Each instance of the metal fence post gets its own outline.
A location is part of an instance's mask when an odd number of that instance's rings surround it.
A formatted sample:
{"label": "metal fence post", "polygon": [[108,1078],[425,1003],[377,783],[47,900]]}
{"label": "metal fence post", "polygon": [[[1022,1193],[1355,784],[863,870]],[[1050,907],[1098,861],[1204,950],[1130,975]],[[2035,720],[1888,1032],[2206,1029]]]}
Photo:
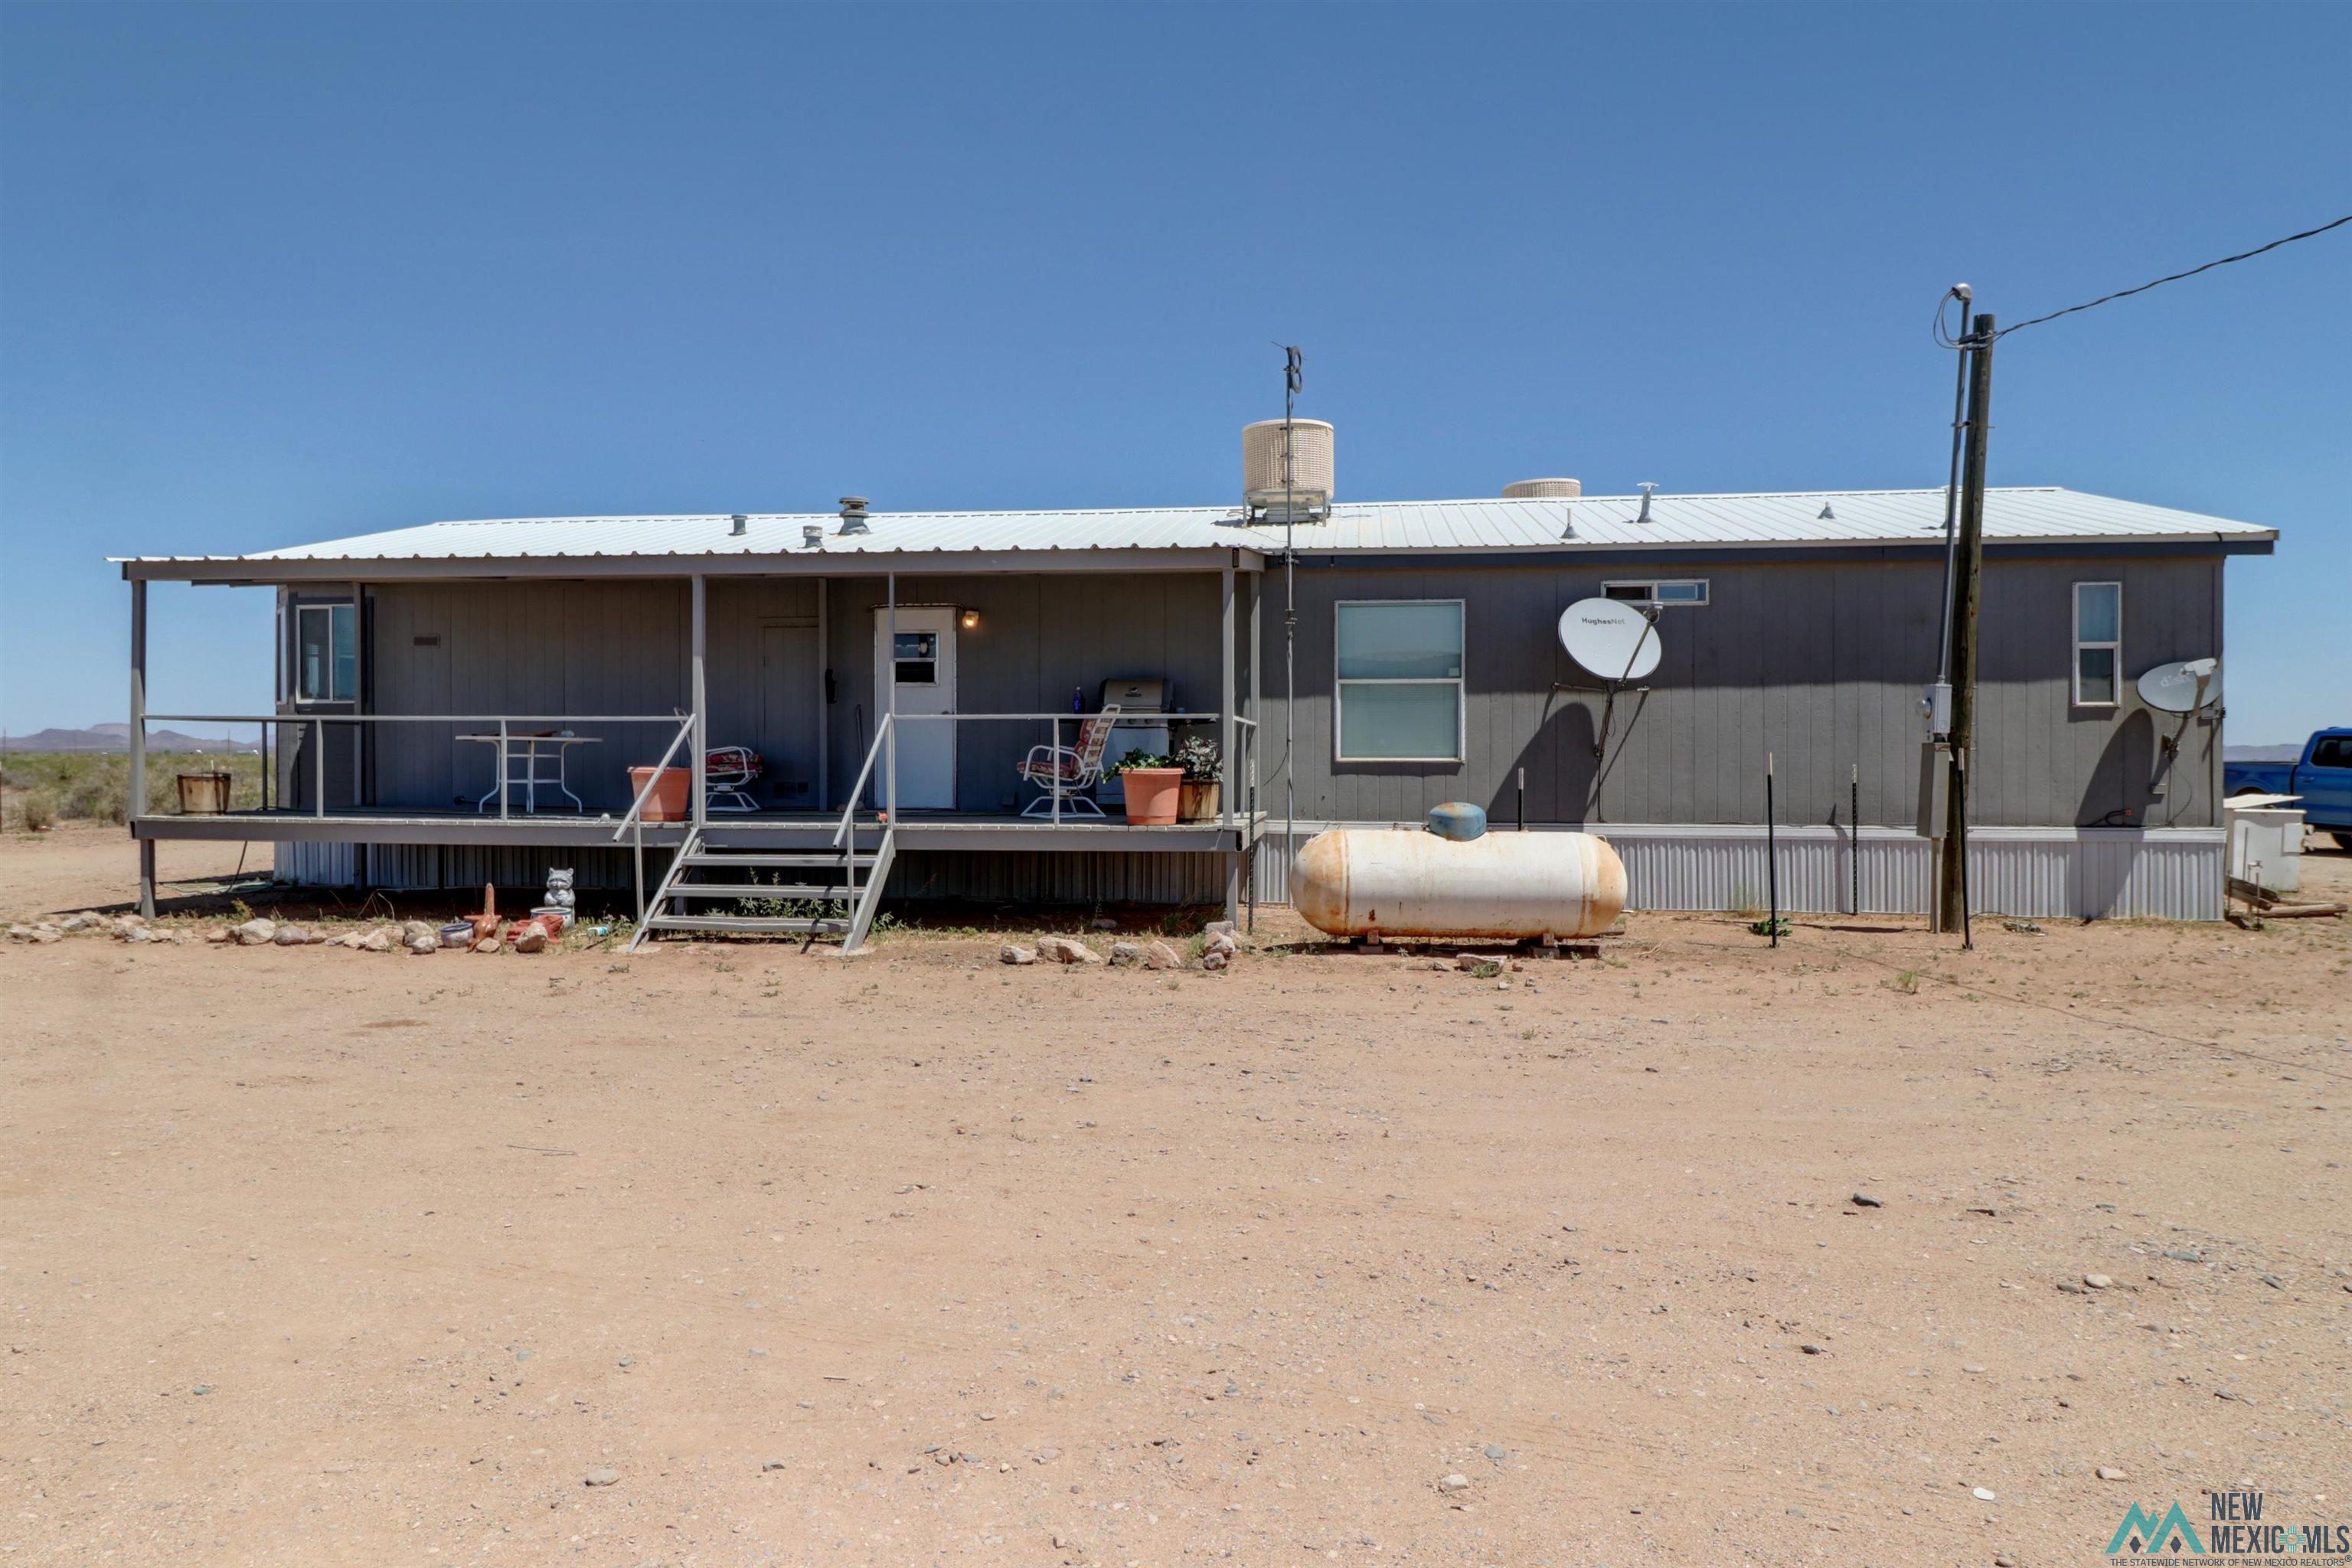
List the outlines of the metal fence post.
{"label": "metal fence post", "polygon": [[509,720],[501,716],[499,728],[497,765],[499,777],[499,814],[501,820],[507,820],[509,815],[509,788],[510,767],[508,757],[509,746]]}
{"label": "metal fence post", "polygon": [[1780,909],[1778,894],[1776,826],[1774,803],[1774,773],[1772,753],[1768,751],[1766,781],[1768,844],[1768,879],[1769,897],[1768,927],[1771,946],[1777,949],[1780,940]]}

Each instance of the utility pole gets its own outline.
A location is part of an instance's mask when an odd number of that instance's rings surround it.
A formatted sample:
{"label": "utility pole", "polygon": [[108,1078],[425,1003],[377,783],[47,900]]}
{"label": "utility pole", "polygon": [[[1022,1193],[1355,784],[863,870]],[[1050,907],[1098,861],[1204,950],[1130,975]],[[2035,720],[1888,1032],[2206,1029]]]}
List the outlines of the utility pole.
{"label": "utility pole", "polygon": [[1993,315],[1975,315],[1967,342],[1970,369],[1958,523],[1957,570],[1952,573],[1949,661],[1954,684],[1948,760],[1947,816],[1941,847],[1938,929],[1962,931],[1966,946],[1973,946],[1969,917],[1967,875],[1967,782],[1973,736],[1978,664],[1978,621],[1982,559],[1982,538],[1992,353],[1996,333]]}

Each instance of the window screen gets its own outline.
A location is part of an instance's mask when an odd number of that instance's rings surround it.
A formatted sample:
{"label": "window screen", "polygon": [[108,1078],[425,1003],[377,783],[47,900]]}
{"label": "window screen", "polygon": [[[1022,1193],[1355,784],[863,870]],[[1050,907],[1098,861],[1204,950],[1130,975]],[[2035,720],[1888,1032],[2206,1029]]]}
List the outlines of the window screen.
{"label": "window screen", "polygon": [[2074,585],[2074,701],[2080,706],[2115,705],[2118,700],[2120,657],[2120,584],[2116,583],[2079,583]]}
{"label": "window screen", "polygon": [[304,605],[297,608],[296,697],[302,701],[343,702],[357,700],[356,616],[352,605],[348,604]]}
{"label": "window screen", "polygon": [[1460,761],[1463,743],[1463,606],[1459,601],[1345,602],[1337,606],[1337,754],[1339,761]]}

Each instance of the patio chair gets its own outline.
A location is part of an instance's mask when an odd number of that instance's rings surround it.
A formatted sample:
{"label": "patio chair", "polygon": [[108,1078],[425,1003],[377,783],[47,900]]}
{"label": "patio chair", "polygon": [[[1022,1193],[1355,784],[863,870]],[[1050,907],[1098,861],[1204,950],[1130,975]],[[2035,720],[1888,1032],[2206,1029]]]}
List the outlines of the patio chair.
{"label": "patio chair", "polygon": [[1080,723],[1076,748],[1049,743],[1034,746],[1015,770],[1022,778],[1046,792],[1024,807],[1023,816],[1053,816],[1057,805],[1063,813],[1101,817],[1105,815],[1090,793],[1100,780],[1103,760],[1121,710],[1112,704]]}
{"label": "patio chair", "polygon": [[706,809],[710,812],[754,813],[760,808],[745,790],[749,784],[761,774],[764,762],[757,752],[740,745],[709,749],[705,758]]}

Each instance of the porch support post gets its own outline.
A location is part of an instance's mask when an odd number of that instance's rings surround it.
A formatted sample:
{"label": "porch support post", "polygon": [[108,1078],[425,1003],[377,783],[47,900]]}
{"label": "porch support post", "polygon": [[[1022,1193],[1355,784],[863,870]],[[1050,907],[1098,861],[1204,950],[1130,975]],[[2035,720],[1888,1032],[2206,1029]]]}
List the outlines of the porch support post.
{"label": "porch support post", "polygon": [[[147,582],[134,579],[131,584],[128,811],[136,835],[136,820],[146,813],[146,738],[145,734],[147,638]],[[153,839],[138,839],[139,858],[138,912],[143,919],[154,917],[155,848]]]}
{"label": "porch support post", "polygon": [[1237,780],[1234,753],[1237,728],[1234,721],[1237,695],[1235,571],[1230,560],[1221,573],[1222,657],[1220,826],[1229,831],[1233,825],[1233,801]]}
{"label": "porch support post", "polygon": [[883,651],[884,664],[882,672],[887,700],[888,738],[886,746],[885,813],[891,830],[896,830],[898,810],[898,727],[896,721],[896,657],[898,625],[895,571],[887,577],[887,605],[886,646]]}
{"label": "porch support post", "polygon": [[[1235,723],[1237,635],[1236,574],[1230,556],[1221,574],[1222,655],[1220,826],[1230,834],[1234,825],[1234,800],[1240,775],[1235,763],[1235,742],[1239,729]],[[1241,855],[1237,845],[1223,850],[1225,921],[1235,921],[1239,920]]]}
{"label": "porch support post", "polygon": [[691,766],[692,824],[698,833],[707,826],[707,753],[708,750],[706,671],[707,637],[707,582],[705,576],[698,573],[690,577],[690,646],[691,704],[694,721]]}
{"label": "porch support post", "polygon": [[1263,730],[1261,724],[1262,606],[1265,574],[1262,570],[1249,575],[1248,659],[1249,665],[1249,692],[1247,716],[1253,724],[1246,731],[1248,756],[1245,778],[1247,792],[1244,801],[1246,848],[1244,868],[1251,932],[1255,931],[1255,917],[1258,898],[1256,878],[1258,831],[1256,817]]}
{"label": "porch support post", "polygon": [[820,813],[830,810],[829,740],[830,715],[828,710],[826,673],[829,667],[829,581],[820,576],[815,583],[816,610],[816,656],[814,678],[816,687],[816,758],[815,805]]}
{"label": "porch support post", "polygon": [[[355,716],[365,712],[365,660],[363,609],[363,585],[356,580],[351,584],[354,650],[353,688],[352,694],[352,710]],[[362,785],[366,725],[355,722],[352,726],[352,805],[355,809],[363,803],[364,796]],[[365,848],[355,846],[355,859],[364,858]]]}

